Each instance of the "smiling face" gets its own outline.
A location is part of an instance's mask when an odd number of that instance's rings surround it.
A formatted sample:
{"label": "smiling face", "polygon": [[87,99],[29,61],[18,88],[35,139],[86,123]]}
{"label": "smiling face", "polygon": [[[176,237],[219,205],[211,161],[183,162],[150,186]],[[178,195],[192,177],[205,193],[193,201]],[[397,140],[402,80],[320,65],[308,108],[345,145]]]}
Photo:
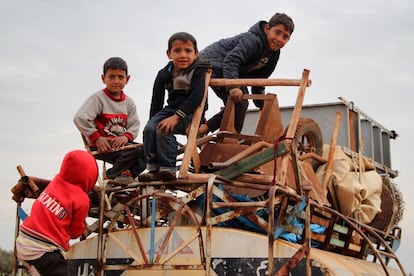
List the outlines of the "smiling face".
{"label": "smiling face", "polygon": [[105,74],[101,76],[102,78],[103,83],[106,84],[106,88],[111,95],[116,98],[120,97],[122,91],[126,84],[127,84],[130,77],[131,76],[127,75],[126,71],[121,69],[108,69]]}
{"label": "smiling face", "polygon": [[198,54],[193,44],[190,40],[184,41],[177,39],[172,42],[171,49],[167,50],[167,54],[168,58],[172,60],[174,64],[174,75],[185,69],[189,67],[194,61],[197,58]]}
{"label": "smiling face", "polygon": [[291,34],[286,27],[282,24],[278,24],[272,27],[270,27],[267,23],[264,27],[264,31],[266,35],[268,46],[268,48],[272,51],[276,51],[284,47],[287,42],[289,41]]}

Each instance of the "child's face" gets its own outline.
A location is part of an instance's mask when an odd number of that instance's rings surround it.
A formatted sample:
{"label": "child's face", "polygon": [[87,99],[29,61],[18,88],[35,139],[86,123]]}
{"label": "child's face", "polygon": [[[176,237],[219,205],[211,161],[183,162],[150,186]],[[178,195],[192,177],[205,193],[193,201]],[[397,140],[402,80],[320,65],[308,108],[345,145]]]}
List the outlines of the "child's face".
{"label": "child's face", "polygon": [[195,51],[193,43],[190,41],[175,40],[172,42],[172,46],[170,50],[167,50],[167,54],[168,58],[172,60],[174,64],[174,68],[176,74],[177,73],[189,67],[194,61],[197,57],[199,53]]}
{"label": "child's face", "polygon": [[286,28],[283,24],[278,24],[270,28],[268,24],[266,24],[264,28],[264,31],[266,35],[267,39],[268,46],[271,51],[276,51],[284,47],[287,42],[289,41],[291,34]]}
{"label": "child's face", "polygon": [[121,93],[123,89],[128,82],[130,76],[126,74],[125,70],[119,69],[108,69],[106,73],[104,73],[106,74],[101,76],[103,83],[107,85],[106,86],[107,90],[114,96],[118,96],[122,94]]}

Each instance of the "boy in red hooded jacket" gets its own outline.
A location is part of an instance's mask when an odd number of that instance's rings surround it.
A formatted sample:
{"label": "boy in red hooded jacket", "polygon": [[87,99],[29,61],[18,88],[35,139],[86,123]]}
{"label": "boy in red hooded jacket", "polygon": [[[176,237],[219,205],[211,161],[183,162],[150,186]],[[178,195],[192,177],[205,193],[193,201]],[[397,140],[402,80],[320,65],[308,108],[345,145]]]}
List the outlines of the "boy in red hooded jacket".
{"label": "boy in red hooded jacket", "polygon": [[77,238],[82,235],[85,229],[85,220],[88,214],[90,202],[88,193],[94,186],[97,180],[98,174],[98,169],[95,158],[88,152],[79,150],[75,150],[66,154],[61,164],[60,171],[33,203],[30,216],[26,218],[20,228],[19,236],[16,241],[16,254],[19,259],[27,262],[35,267],[41,275],[67,275],[68,271],[65,253],[70,249],[69,240]]}

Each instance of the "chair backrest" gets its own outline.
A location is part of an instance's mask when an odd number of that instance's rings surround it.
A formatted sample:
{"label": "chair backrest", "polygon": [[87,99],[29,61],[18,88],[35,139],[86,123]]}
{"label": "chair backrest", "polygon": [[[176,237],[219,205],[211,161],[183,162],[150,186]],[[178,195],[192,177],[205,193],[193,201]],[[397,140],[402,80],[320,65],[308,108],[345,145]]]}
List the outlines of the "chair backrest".
{"label": "chair backrest", "polygon": [[[277,97],[275,94],[267,94],[263,95],[243,95],[241,99],[252,100],[263,100],[264,102],[263,107],[259,114],[259,118],[256,125],[255,136],[260,137],[260,140],[272,143],[282,135],[283,131],[283,125],[280,113]],[[225,131],[233,133],[236,133],[234,126],[234,121],[235,103],[230,98],[226,105],[220,127],[220,131]]]}
{"label": "chair backrest", "polygon": [[85,136],[81,133],[82,140],[84,144],[84,146],[86,150],[87,151],[93,155],[95,155],[98,153],[93,154],[89,145],[88,141]]}
{"label": "chair backrest", "polygon": [[259,118],[256,127],[255,135],[262,136],[263,140],[270,143],[274,143],[283,133],[284,128],[283,125],[279,108],[277,97],[275,94],[267,94],[262,96],[266,97],[264,100],[264,105],[262,109],[259,114]]}

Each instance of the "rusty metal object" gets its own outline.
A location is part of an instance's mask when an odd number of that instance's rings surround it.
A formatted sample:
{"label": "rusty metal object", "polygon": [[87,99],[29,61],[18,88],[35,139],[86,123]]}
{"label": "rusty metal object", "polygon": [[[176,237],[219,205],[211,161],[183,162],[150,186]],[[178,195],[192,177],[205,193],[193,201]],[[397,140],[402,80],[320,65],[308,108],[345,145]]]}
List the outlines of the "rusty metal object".
{"label": "rusty metal object", "polygon": [[306,205],[305,233],[305,240],[299,250],[279,269],[276,274],[278,276],[288,275],[291,270],[298,265],[301,260],[306,257],[306,275],[309,276],[311,275],[311,271],[310,256],[309,257],[311,241],[310,221],[310,217],[311,213],[310,214],[309,195],[310,191],[312,191],[313,187],[312,183],[309,181],[304,181],[302,187],[303,191],[305,191]]}
{"label": "rusty metal object", "polygon": [[[184,269],[188,270],[195,269],[205,269],[205,265],[204,248],[200,226],[198,220],[191,209],[180,199],[174,196],[168,194],[157,192],[142,194],[134,198],[119,208],[107,227],[107,234],[101,245],[97,244],[99,248],[108,248],[108,243],[115,242],[122,250],[136,261],[136,265],[125,265],[123,266],[107,264],[105,254],[101,255],[101,259],[98,264],[99,271],[119,268],[125,270],[141,269],[151,267],[156,270],[161,269]],[[130,209],[134,207],[139,202],[146,200],[153,200],[156,198],[164,198],[167,202],[171,201],[170,207],[174,208],[176,213],[168,228],[163,228],[168,230],[152,264],[148,258],[147,259],[142,240],[138,233],[138,228],[142,225],[136,225],[134,217]],[[193,220],[195,234],[182,244],[173,252],[162,258],[166,249],[168,243],[172,236],[178,217],[186,214]],[[191,243],[198,238],[200,260],[198,264],[194,264],[188,265],[184,264],[180,265],[170,265],[166,264],[179,253],[181,249]],[[129,248],[131,244],[126,244],[113,233],[117,232],[114,226],[121,215],[126,217],[132,226],[131,231],[139,249],[141,257],[132,252]],[[151,214],[156,217],[158,214]],[[125,210],[127,214],[123,214]]]}

